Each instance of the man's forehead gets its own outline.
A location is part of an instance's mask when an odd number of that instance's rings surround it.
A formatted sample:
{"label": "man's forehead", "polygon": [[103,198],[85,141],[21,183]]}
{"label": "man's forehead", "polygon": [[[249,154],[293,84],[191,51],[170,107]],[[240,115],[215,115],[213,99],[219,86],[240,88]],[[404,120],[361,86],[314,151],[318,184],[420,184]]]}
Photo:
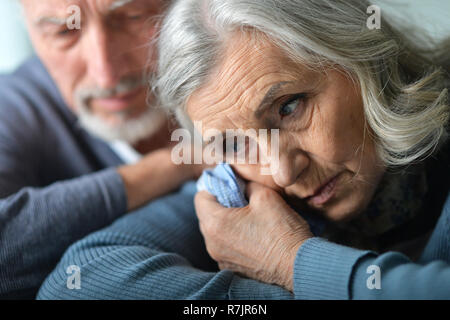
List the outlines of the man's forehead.
{"label": "man's forehead", "polygon": [[67,8],[67,6],[74,5],[83,6],[84,3],[95,1],[95,2],[98,0],[42,0],[38,1],[32,0],[21,0],[22,3],[25,7],[33,9],[56,9]]}
{"label": "man's forehead", "polygon": [[147,2],[150,3],[153,1],[149,0],[38,0],[40,1],[32,0],[22,0],[23,5],[29,10],[33,10],[37,14],[51,13],[58,12],[66,13],[67,8],[73,5],[76,5],[82,8],[89,6],[103,9],[112,10],[119,8],[131,3]]}

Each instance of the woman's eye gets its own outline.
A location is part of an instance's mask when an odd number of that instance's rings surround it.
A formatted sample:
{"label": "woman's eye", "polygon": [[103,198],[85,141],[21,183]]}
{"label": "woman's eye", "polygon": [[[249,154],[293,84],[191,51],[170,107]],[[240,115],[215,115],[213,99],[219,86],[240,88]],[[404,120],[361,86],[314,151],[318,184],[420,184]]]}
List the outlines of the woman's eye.
{"label": "woman's eye", "polygon": [[131,14],[126,17],[130,20],[139,20],[144,16],[141,14],[137,14],[133,15]]}
{"label": "woman's eye", "polygon": [[281,105],[279,109],[279,114],[283,119],[283,117],[291,115],[297,108],[302,99],[304,99],[305,95],[304,94],[300,94],[295,96],[287,102]]}
{"label": "woman's eye", "polygon": [[240,148],[238,143],[237,143],[236,139],[225,139],[223,142],[223,150],[224,150],[226,154],[231,154],[236,153],[238,152]]}
{"label": "woman's eye", "polygon": [[225,139],[223,142],[223,149],[225,153],[226,154],[231,156],[243,153],[246,149],[249,142],[248,141],[248,137],[234,137],[231,139]]}

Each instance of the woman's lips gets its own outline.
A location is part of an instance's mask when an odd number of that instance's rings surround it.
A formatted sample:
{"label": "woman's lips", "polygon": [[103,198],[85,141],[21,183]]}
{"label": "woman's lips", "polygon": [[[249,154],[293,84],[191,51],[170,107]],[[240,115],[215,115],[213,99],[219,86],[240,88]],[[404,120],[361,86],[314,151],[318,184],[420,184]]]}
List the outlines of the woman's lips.
{"label": "woman's lips", "polygon": [[307,201],[309,205],[320,205],[324,204],[328,201],[334,196],[337,182],[339,175],[337,175],[326,183],[326,184],[320,187],[318,191],[313,195],[309,197]]}

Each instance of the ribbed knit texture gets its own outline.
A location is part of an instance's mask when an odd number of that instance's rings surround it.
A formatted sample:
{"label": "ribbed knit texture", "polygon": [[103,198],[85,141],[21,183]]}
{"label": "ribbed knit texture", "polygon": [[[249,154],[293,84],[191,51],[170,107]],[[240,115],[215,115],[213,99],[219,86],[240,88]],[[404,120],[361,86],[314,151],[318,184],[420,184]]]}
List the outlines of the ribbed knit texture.
{"label": "ribbed knit texture", "polygon": [[[162,198],[152,203],[147,207],[121,218],[110,226],[89,236],[70,247],[57,267],[48,277],[39,291],[38,299],[292,299],[329,299],[450,298],[450,252],[448,237],[449,232],[450,196],[427,248],[441,248],[434,261],[423,261],[419,264],[413,263],[404,255],[392,252],[380,255],[372,252],[358,250],[332,243],[320,238],[309,239],[300,248],[296,257],[294,275],[294,295],[279,287],[240,277],[229,271],[219,271],[216,264],[208,255],[198,227],[198,221],[194,213],[193,200],[196,186],[192,182],[185,185],[180,192]],[[366,271],[370,264],[378,265],[381,269],[382,290],[369,290],[365,284],[369,276]],[[66,271],[71,264],[80,267],[81,289],[68,289],[67,282],[70,276]]]}
{"label": "ribbed knit texture", "polygon": [[358,260],[364,253],[358,250],[353,250],[347,251],[347,247],[341,246],[327,241],[321,238],[313,238],[306,241],[300,248],[297,255],[295,265],[294,283],[295,287],[294,290],[297,297],[303,299],[349,299],[349,293],[348,286],[350,282],[351,270]]}
{"label": "ribbed knit texture", "polygon": [[92,232],[106,226],[118,217],[126,212],[127,203],[123,181],[115,169],[110,167],[123,163],[105,143],[92,137],[78,126],[76,118],[69,110],[44,67],[37,58],[33,58],[12,75],[0,76],[0,298],[26,298],[33,299],[46,276],[52,271],[68,246]]}
{"label": "ribbed knit texture", "polygon": [[[441,215],[422,255],[418,262],[414,263],[401,253],[389,252],[379,255],[373,252],[359,250],[335,244],[320,238],[313,238],[306,241],[300,248],[296,257],[294,271],[294,289],[295,297],[299,299],[450,299],[450,194],[449,194]],[[368,289],[367,280],[372,274],[367,272],[367,268],[372,265],[379,267],[381,276],[381,289]]]}
{"label": "ribbed knit texture", "polygon": [[[122,163],[104,142],[91,137],[77,126],[76,119],[68,110],[47,73],[39,61],[34,58],[13,75],[0,78],[0,298],[33,298],[43,279],[48,276],[38,295],[42,299],[291,299],[295,296],[281,288],[240,277],[229,271],[219,271],[216,264],[207,254],[193,208],[194,183],[186,184],[181,191],[165,197],[134,213],[125,216],[103,230],[98,231],[75,243],[68,249],[54,271],[48,275],[69,245],[91,232],[107,225],[126,211],[126,199],[122,180],[115,170],[106,168]],[[450,298],[450,202],[449,198],[419,263],[414,264],[401,254],[391,252],[380,255],[337,245],[318,238],[310,239],[301,246],[296,257],[294,273],[294,291],[296,299],[444,298]],[[382,290],[369,290],[365,284],[369,276],[366,272],[368,265],[377,265],[381,268]],[[66,268],[74,264],[81,268],[81,289],[68,289]]]}
{"label": "ribbed knit texture", "polygon": [[[291,293],[279,287],[240,277],[229,271],[219,271],[216,264],[207,254],[203,239],[198,228],[198,221],[194,212],[193,197],[196,191],[195,183],[191,182],[184,185],[181,191],[152,202],[149,206],[120,219],[104,230],[96,232],[70,247],[55,270],[46,280],[39,292],[38,299],[289,299],[293,298]],[[65,272],[70,265],[80,266],[81,289],[70,289],[66,286],[69,275]]]}

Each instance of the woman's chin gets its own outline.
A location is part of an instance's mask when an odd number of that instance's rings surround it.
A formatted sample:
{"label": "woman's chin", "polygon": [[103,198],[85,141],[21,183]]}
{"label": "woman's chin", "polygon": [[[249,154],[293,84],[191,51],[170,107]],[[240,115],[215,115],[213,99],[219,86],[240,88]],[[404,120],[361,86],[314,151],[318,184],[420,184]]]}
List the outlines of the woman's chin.
{"label": "woman's chin", "polygon": [[338,188],[333,196],[329,200],[324,203],[315,203],[311,201],[304,201],[307,199],[301,199],[292,195],[286,199],[290,205],[300,212],[304,211],[308,211],[313,214],[317,214],[332,222],[347,222],[359,216],[367,207],[370,202],[372,190],[363,190],[364,188],[360,186],[359,188]]}
{"label": "woman's chin", "polygon": [[347,195],[342,195],[342,197],[337,197],[331,201],[325,206],[321,209],[318,209],[323,215],[327,220],[334,222],[346,222],[358,217],[367,207],[371,199],[366,197],[362,194],[349,194]]}
{"label": "woman's chin", "polygon": [[324,217],[328,220],[332,222],[346,222],[351,220],[355,218],[360,215],[360,213],[364,210],[360,207],[362,206],[347,204],[349,203],[345,203],[343,204],[339,204],[330,208],[323,212]]}

